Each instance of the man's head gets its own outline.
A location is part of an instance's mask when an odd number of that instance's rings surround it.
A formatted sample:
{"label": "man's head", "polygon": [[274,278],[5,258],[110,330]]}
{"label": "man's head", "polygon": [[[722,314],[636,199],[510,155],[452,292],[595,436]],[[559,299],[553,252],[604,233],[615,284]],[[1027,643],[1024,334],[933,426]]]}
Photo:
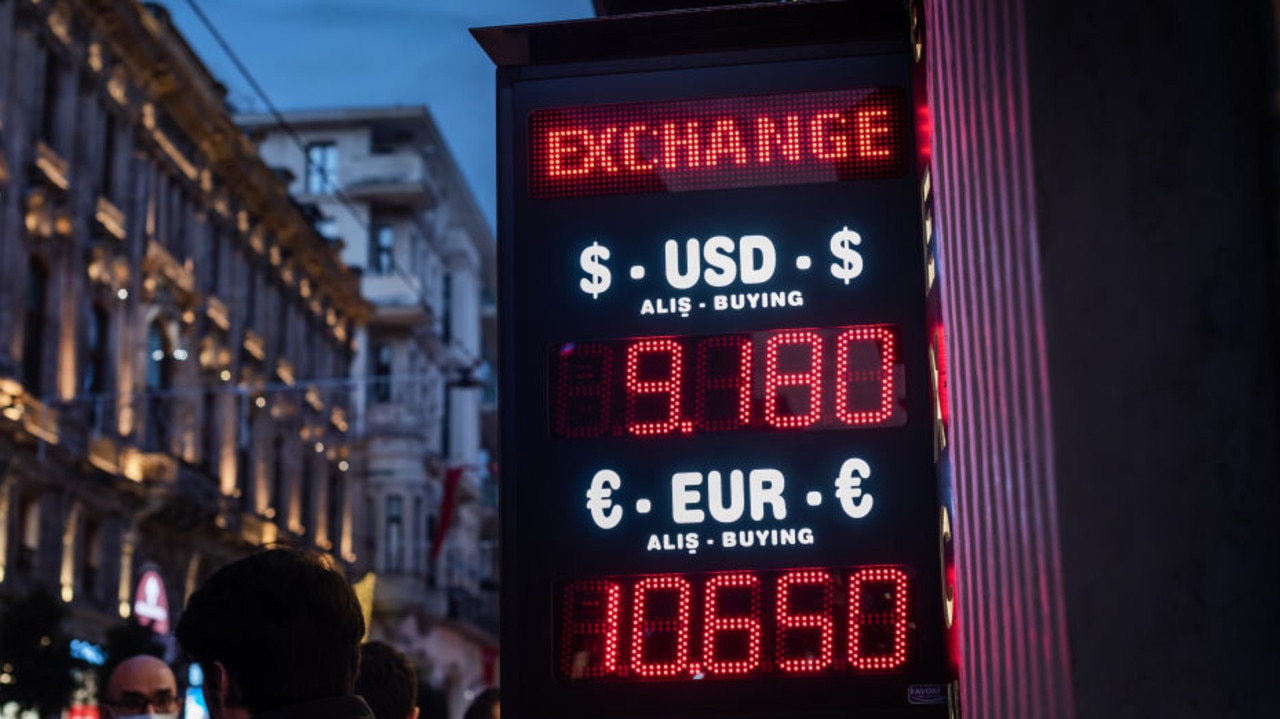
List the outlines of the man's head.
{"label": "man's head", "polygon": [[359,674],[356,682],[355,693],[364,698],[373,711],[375,719],[416,719],[419,710],[416,705],[418,681],[415,668],[407,657],[389,644],[375,641],[362,644]]}
{"label": "man's head", "polygon": [[174,674],[166,663],[158,658],[148,655],[138,655],[124,660],[111,673],[107,682],[104,704],[107,716],[116,719],[141,716],[175,717],[180,703]]}
{"label": "man's head", "polygon": [[176,636],[181,646],[204,669],[206,701],[213,719],[259,713],[315,699],[352,694],[359,658],[359,645],[364,632],[363,616],[353,589],[327,556],[313,552],[284,548],[261,551],[220,568],[191,596],[177,626]]}

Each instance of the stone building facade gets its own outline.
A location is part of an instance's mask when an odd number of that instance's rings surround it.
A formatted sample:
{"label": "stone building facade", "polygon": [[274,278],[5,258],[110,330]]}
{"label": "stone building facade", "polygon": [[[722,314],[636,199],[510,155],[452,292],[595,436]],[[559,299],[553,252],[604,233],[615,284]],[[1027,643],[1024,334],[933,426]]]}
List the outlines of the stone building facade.
{"label": "stone building facade", "polygon": [[0,596],[20,597],[41,586],[69,607],[71,636],[101,644],[106,630],[132,614],[170,631],[187,595],[216,567],[268,542],[287,541],[316,547],[349,564],[360,559],[352,522],[351,425],[346,381],[359,329],[369,312],[356,276],[342,264],[337,245],[318,236],[311,221],[231,120],[220,87],[169,23],[165,11],[130,0],[0,0]]}
{"label": "stone building facade", "polygon": [[362,295],[374,308],[367,324],[356,330],[351,376],[353,404],[352,469],[361,491],[356,507],[357,571],[375,575],[371,637],[394,643],[415,661],[427,686],[447,697],[449,715],[458,718],[474,691],[496,681],[496,494],[489,457],[496,444],[494,379],[488,372],[496,350],[495,241],[428,109],[420,106],[284,112],[282,121],[273,115],[242,115],[236,119],[258,145],[263,159],[289,179],[293,196],[318,210],[320,228],[342,246],[342,260],[360,273]]}

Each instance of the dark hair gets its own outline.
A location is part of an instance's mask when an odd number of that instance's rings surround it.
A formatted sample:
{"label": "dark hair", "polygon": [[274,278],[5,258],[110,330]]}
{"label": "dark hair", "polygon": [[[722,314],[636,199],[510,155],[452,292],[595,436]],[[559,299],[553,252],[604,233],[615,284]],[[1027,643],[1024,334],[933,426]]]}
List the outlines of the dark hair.
{"label": "dark hair", "polygon": [[255,553],[220,568],[191,596],[177,626],[176,637],[183,649],[211,676],[214,662],[222,662],[239,692],[229,694],[230,703],[258,713],[314,699],[352,694],[359,660],[359,645],[364,633],[364,620],[355,592],[328,556],[312,551],[288,548],[274,548]]}
{"label": "dark hair", "polygon": [[416,705],[418,680],[415,668],[406,655],[385,642],[373,641],[361,645],[360,666],[354,692],[363,697],[373,711],[375,719],[407,719]]}
{"label": "dark hair", "polygon": [[464,719],[490,719],[493,706],[499,703],[499,689],[495,687],[490,687],[485,689],[476,696],[466,710],[464,714]]}

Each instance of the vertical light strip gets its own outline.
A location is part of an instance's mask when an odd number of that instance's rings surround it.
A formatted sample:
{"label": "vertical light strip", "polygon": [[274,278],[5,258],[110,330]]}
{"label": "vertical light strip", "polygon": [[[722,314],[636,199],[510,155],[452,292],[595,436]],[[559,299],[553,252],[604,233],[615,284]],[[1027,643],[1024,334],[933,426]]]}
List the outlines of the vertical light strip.
{"label": "vertical light strip", "polygon": [[1070,719],[1074,718],[1059,547],[1054,467],[1031,151],[1023,0],[929,0],[930,70],[942,265],[944,269],[943,301],[951,348],[947,360],[953,400],[952,442],[957,502],[956,534],[962,655],[962,702],[967,716],[984,719],[1023,718]]}

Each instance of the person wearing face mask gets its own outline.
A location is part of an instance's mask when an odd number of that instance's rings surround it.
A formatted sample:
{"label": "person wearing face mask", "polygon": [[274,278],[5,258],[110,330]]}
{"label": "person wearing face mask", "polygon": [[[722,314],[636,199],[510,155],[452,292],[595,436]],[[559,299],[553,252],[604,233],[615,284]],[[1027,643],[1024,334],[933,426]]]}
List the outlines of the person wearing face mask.
{"label": "person wearing face mask", "polygon": [[174,674],[168,665],[158,658],[148,655],[138,655],[122,661],[111,673],[107,682],[107,689],[103,705],[107,719],[177,719],[180,701]]}

